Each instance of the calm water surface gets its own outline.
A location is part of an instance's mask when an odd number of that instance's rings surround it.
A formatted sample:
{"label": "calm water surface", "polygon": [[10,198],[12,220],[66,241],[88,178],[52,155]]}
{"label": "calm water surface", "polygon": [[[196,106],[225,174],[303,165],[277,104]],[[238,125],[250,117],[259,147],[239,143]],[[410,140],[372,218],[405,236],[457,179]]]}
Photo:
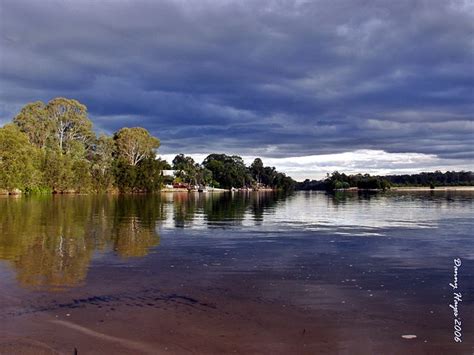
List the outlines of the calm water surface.
{"label": "calm water surface", "polygon": [[[349,193],[334,195],[300,192],[287,196],[269,193],[201,194],[176,193],[148,196],[59,196],[0,198],[0,331],[0,352],[47,353],[80,353],[220,353],[224,352],[253,353],[474,353],[474,246],[473,231],[474,193],[453,191],[370,194]],[[453,290],[448,284],[453,281],[453,261],[456,257],[463,261],[458,273],[458,286],[463,298],[459,310],[462,321],[462,345],[453,341]],[[404,339],[401,335],[417,335],[415,339]]]}

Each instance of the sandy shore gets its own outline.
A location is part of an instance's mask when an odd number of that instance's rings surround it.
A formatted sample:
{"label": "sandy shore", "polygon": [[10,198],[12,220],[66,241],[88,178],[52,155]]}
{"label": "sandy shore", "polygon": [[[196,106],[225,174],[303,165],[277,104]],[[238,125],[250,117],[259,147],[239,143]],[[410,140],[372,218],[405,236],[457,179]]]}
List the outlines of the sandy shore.
{"label": "sandy shore", "polygon": [[[310,307],[283,302],[276,294],[274,298],[252,288],[253,282],[242,282],[242,276],[237,276],[213,286],[216,280],[202,279],[200,288],[182,286],[177,289],[163,280],[159,288],[136,284],[124,290],[111,287],[90,293],[85,290],[76,290],[73,295],[57,294],[54,300],[47,301],[40,297],[33,301],[26,310],[23,306],[10,304],[0,319],[2,326],[0,337],[0,354],[75,354],[132,354],[312,354],[384,354],[389,349],[394,353],[451,353],[455,350],[468,352],[469,344],[446,343],[446,330],[416,326],[418,319],[400,320],[396,313],[388,317],[383,299],[374,297],[370,299],[370,317],[363,312],[369,304],[354,292],[350,293],[349,304],[334,302],[340,293],[335,286],[325,285],[324,294],[314,294],[308,303],[318,301],[319,307]],[[279,282],[277,289],[287,293],[294,289],[295,282],[289,280]],[[417,334],[416,340],[403,340],[401,334]]]}

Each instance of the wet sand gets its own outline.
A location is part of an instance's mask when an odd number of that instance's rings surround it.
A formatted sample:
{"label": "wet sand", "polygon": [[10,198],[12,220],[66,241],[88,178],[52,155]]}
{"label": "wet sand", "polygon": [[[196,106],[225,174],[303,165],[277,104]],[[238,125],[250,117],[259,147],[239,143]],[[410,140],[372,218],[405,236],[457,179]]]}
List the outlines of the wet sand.
{"label": "wet sand", "polygon": [[[117,270],[103,269],[102,277],[90,279],[87,286],[53,295],[39,292],[33,297],[17,289],[18,297],[1,297],[4,312],[1,317],[2,329],[0,353],[25,354],[74,354],[135,354],[188,353],[209,354],[230,353],[253,354],[304,354],[327,353],[350,354],[378,354],[425,353],[429,354],[466,353],[472,352],[472,343],[458,344],[451,341],[449,311],[442,315],[436,307],[422,304],[406,306],[402,298],[391,297],[388,302],[386,296],[388,290],[379,289],[362,292],[354,285],[342,288],[336,285],[315,283],[302,284],[295,280],[283,280],[281,275],[220,275],[209,272],[195,272],[185,276],[179,269],[133,280],[134,270],[121,270],[120,283],[117,277]],[[417,339],[402,339],[405,334],[415,334]],[[468,315],[473,306],[463,308],[463,314]],[[107,285],[107,278],[115,284]],[[436,309],[436,314],[429,313],[431,309]]]}
{"label": "wet sand", "polygon": [[[0,345],[1,352],[16,354],[20,345],[22,349],[21,353],[34,354],[39,352],[71,354],[76,349],[79,354],[93,354],[116,353],[126,354],[195,353],[253,353],[283,354],[346,353],[350,354],[426,352],[432,354],[458,353],[462,349],[468,353],[469,346],[446,345],[435,340],[445,332],[417,331],[417,339],[407,340],[400,338],[404,333],[398,321],[389,321],[385,318],[363,319],[356,310],[332,309],[308,312],[291,306],[254,301],[232,301],[215,299],[212,306],[177,297],[168,298],[159,293],[141,292],[125,301],[118,301],[102,306],[88,304],[80,308],[61,307],[50,311],[16,317],[7,321]],[[425,343],[425,337],[430,339],[430,344]],[[156,301],[157,297],[165,300]]]}

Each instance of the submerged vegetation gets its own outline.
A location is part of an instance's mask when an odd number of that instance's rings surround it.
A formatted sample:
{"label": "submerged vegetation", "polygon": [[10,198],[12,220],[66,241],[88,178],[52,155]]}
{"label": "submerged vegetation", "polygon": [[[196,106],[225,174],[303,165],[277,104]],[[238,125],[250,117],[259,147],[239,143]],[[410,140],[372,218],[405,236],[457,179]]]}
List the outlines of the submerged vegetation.
{"label": "submerged vegetation", "polygon": [[139,127],[120,129],[111,136],[104,135],[96,136],[92,123],[88,116],[86,106],[73,99],[55,98],[46,104],[40,101],[27,104],[10,123],[0,128],[0,191],[14,193],[24,192],[75,193],[100,192],[151,192],[159,190],[165,182],[183,182],[195,185],[209,185],[222,188],[265,187],[276,189],[291,189],[295,183],[292,179],[270,167],[264,167],[260,159],[256,159],[252,167],[246,167],[241,157],[222,154],[210,154],[202,164],[195,163],[193,159],[180,154],[172,161],[176,176],[169,181],[163,175],[163,170],[172,169],[170,164],[156,157],[156,152],[160,145],[159,139],[151,135],[146,129]]}

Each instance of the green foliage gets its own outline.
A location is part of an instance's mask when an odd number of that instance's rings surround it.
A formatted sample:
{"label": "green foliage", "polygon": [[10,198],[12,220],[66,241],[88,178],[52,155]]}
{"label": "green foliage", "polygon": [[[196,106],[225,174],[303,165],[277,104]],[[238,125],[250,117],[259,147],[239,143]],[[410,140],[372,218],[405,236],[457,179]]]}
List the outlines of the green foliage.
{"label": "green foliage", "polygon": [[69,152],[72,148],[74,142],[80,142],[87,147],[93,139],[94,135],[92,128],[92,122],[88,119],[86,106],[73,99],[59,98],[55,98],[46,104],[46,113],[53,124],[54,138],[60,150],[64,152]]}
{"label": "green foliage", "polygon": [[50,187],[38,186],[32,186],[34,187],[29,187],[25,189],[25,193],[37,195],[45,194],[49,194],[53,193],[53,191]]}
{"label": "green foliage", "polygon": [[140,162],[137,166],[136,173],[135,190],[142,192],[151,192],[158,191],[162,187],[163,181],[162,171],[163,169],[163,161],[150,158],[146,158]]}
{"label": "green foliage", "polygon": [[167,164],[163,161],[155,159],[155,150],[159,147],[160,143],[158,139],[150,135],[146,129],[138,127],[133,128],[123,128],[114,134],[116,164],[114,164],[114,175],[117,188],[122,192],[151,192],[159,190],[163,182],[162,171]]}
{"label": "green foliage", "polygon": [[212,171],[202,166],[197,165],[196,178],[197,184],[205,186],[212,184],[213,180],[213,176]]}
{"label": "green foliage", "polygon": [[25,133],[28,136],[30,143],[36,147],[45,149],[49,143],[50,146],[54,137],[54,123],[48,116],[46,106],[43,102],[38,101],[36,102],[27,104],[23,107],[18,115],[13,119],[13,123],[19,127],[21,131]]}
{"label": "green foliage", "polygon": [[38,153],[34,147],[29,144],[28,137],[19,130],[16,126],[10,124],[0,128],[0,189],[11,191],[15,189],[19,189],[24,191],[34,186],[39,177],[39,172],[36,165],[38,157]]}
{"label": "green foliage", "polygon": [[327,176],[325,180],[310,180],[308,179],[303,182],[297,184],[297,189],[302,190],[332,190],[352,187],[356,187],[360,189],[374,189],[383,190],[390,189],[391,186],[420,186],[429,187],[433,189],[437,186],[470,186],[474,185],[474,178],[472,172],[460,171],[462,172],[448,171],[445,174],[439,171],[428,173],[424,172],[419,174],[405,175],[372,176],[368,174],[363,174],[347,175],[336,171],[332,174]]}
{"label": "green foliage", "polygon": [[380,177],[372,176],[368,174],[364,174],[348,175],[336,171],[331,175],[326,178],[325,182],[325,186],[327,190],[332,190],[354,188],[372,190],[372,189],[383,190],[390,188],[390,183],[385,179]]}
{"label": "green foliage", "polygon": [[138,127],[120,129],[113,138],[102,135],[98,138],[94,135],[92,124],[87,115],[87,107],[74,99],[56,98],[45,104],[39,101],[25,105],[13,121],[14,125],[9,125],[1,129],[0,136],[0,189],[8,190],[19,189],[32,193],[50,191],[58,193],[120,190],[124,192],[149,192],[158,190],[162,183],[162,171],[165,167],[169,168],[169,164],[160,160],[155,160],[155,151],[159,146],[159,140],[149,134],[148,130]]}
{"label": "green foliage", "polygon": [[250,171],[254,180],[257,182],[255,183],[261,183],[264,178],[265,174],[265,171],[263,163],[261,159],[260,158],[256,158],[250,167]]}
{"label": "green foliage", "polygon": [[43,166],[44,166],[43,172],[44,170],[43,180],[45,185],[51,188],[53,192],[61,193],[68,192],[87,192],[92,190],[92,182],[91,165],[89,161],[85,158],[83,154],[77,151],[63,154],[58,150],[46,150]]}
{"label": "green foliage", "polygon": [[467,171],[447,171],[444,173],[440,171],[433,172],[423,172],[419,174],[405,175],[392,175],[384,176],[395,186],[434,186],[432,187],[441,186],[470,186],[474,185],[474,176],[473,172]]}
{"label": "green foliage", "polygon": [[164,161],[151,158],[146,158],[134,166],[123,160],[115,161],[114,168],[114,173],[116,185],[119,191],[123,193],[150,192],[158,191],[162,187],[163,181],[162,170],[166,163]]}
{"label": "green foliage", "polygon": [[273,167],[264,167],[262,160],[260,158],[256,158],[249,168],[246,167],[242,158],[236,155],[230,156],[223,154],[210,154],[204,161],[202,165],[205,169],[209,170],[211,174],[206,177],[207,181],[212,179],[212,185],[224,188],[239,188],[244,187],[269,188],[288,191],[293,189],[295,185],[295,181],[283,173],[279,172]]}
{"label": "green foliage", "polygon": [[72,177],[71,182],[69,186],[71,186],[73,191],[78,192],[87,192],[91,191],[92,187],[92,180],[90,164],[88,160],[81,158],[72,158],[72,164],[71,168],[72,172]]}
{"label": "green foliage", "polygon": [[66,153],[70,151],[76,142],[81,142],[84,146],[88,147],[94,136],[92,128],[92,122],[88,119],[86,106],[73,99],[61,98],[56,98],[45,104],[39,101],[25,105],[13,121],[28,137],[31,144],[42,149],[49,148],[53,149],[57,148],[62,152]]}
{"label": "green foliage", "polygon": [[183,154],[178,154],[173,160],[173,169],[176,171],[175,176],[179,181],[194,185],[200,185],[204,186],[212,184],[213,179],[212,171],[201,165],[195,162],[192,157],[186,156]]}
{"label": "green foliage", "polygon": [[160,145],[160,141],[156,138],[150,135],[146,129],[139,127],[135,127],[133,128],[123,128],[114,134],[114,138],[116,145],[116,150],[118,158],[128,162],[130,165],[135,166],[141,161],[147,158],[155,158],[155,151]]}
{"label": "green foliage", "polygon": [[256,158],[252,164],[249,169],[252,177],[255,182],[258,186],[263,185],[272,188],[286,191],[293,190],[295,186],[295,181],[283,173],[278,172],[274,167],[264,167],[262,160],[260,158]]}
{"label": "green foliage", "polygon": [[73,165],[74,165],[70,155],[63,154],[58,150],[51,149],[46,151],[44,162],[44,183],[51,188],[54,192],[59,193],[66,192],[73,189],[74,179]]}
{"label": "green foliage", "polygon": [[173,169],[177,172],[175,174],[178,179],[183,182],[193,184],[197,184],[197,170],[199,169],[199,165],[196,164],[192,157],[186,156],[183,154],[179,154],[172,161],[173,165]]}
{"label": "green foliage", "polygon": [[114,181],[114,160],[115,144],[112,138],[102,135],[95,142],[92,147],[90,156],[92,180],[92,189],[97,192],[103,192],[111,190],[113,187]]}
{"label": "green foliage", "polygon": [[230,156],[223,154],[211,154],[204,160],[203,165],[205,168],[212,172],[213,179],[219,183],[220,187],[225,188],[231,188],[233,187],[238,188],[248,186],[250,186],[252,182],[252,178],[242,158],[236,155]]}
{"label": "green foliage", "polygon": [[92,184],[91,162],[88,158],[91,145],[95,138],[92,128],[92,123],[87,116],[87,108],[76,100],[63,98],[56,98],[47,103],[37,102],[27,104],[13,120],[14,124],[28,137],[29,146],[40,150],[39,158],[36,164],[41,172],[34,186],[30,186],[29,191],[40,191],[51,190],[55,192],[75,192],[90,191]]}
{"label": "green foliage", "polygon": [[116,186],[121,193],[134,192],[136,187],[137,170],[136,167],[131,165],[127,162],[123,160],[118,160],[114,162],[114,177]]}
{"label": "green foliage", "polygon": [[[25,105],[14,119],[12,125],[5,126],[0,132],[0,189],[7,190],[21,189],[26,192],[35,193],[51,192],[62,193],[102,192],[116,190],[123,192],[151,192],[159,190],[165,182],[162,171],[172,169],[168,163],[156,158],[155,150],[160,146],[160,141],[143,128],[139,127],[119,129],[112,138],[104,135],[97,138],[93,130],[92,122],[89,120],[86,106],[76,100],[59,97],[45,103],[38,101]],[[176,172],[176,179],[192,185],[210,185],[223,188],[260,187],[288,190],[294,188],[294,181],[284,174],[278,172],[272,167],[265,167],[258,157],[248,169],[241,157],[222,154],[210,154],[201,165],[197,163],[190,157],[179,153],[173,161],[173,167]]]}

